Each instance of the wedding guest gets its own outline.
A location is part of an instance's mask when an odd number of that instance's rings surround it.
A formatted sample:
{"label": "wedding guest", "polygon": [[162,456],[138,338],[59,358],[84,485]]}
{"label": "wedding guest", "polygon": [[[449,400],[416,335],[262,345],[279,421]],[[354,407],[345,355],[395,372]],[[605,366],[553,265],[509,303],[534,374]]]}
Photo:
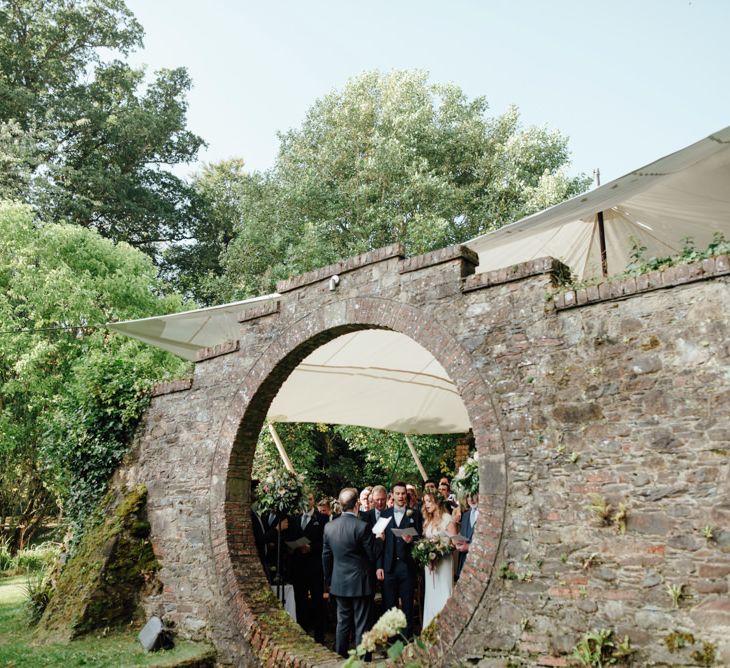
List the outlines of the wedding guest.
{"label": "wedding guest", "polygon": [[325,515],[328,522],[331,518],[331,513],[330,500],[326,497],[324,497],[318,502],[317,507],[318,511],[323,515]]}
{"label": "wedding guest", "polygon": [[369,512],[373,525],[379,520],[382,513],[386,508],[387,498],[387,493],[386,488],[382,485],[377,485],[373,487],[372,496],[372,507]]}
{"label": "wedding guest", "polygon": [[468,503],[469,507],[462,515],[461,519],[460,534],[466,538],[468,542],[456,545],[456,549],[460,552],[456,573],[456,579],[459,578],[468,554],[470,544],[473,538],[475,525],[479,515],[478,506],[478,494],[474,494],[468,497]]}
{"label": "wedding guest", "polygon": [[458,505],[456,498],[451,492],[450,484],[448,478],[442,477],[439,482],[438,492],[443,499],[446,506],[449,512],[453,511]]}
{"label": "wedding guest", "polygon": [[[450,554],[438,560],[432,568],[425,566],[424,579],[424,602],[423,627],[425,628],[437,614],[439,614],[452,592],[453,584],[453,560]],[[426,538],[433,539],[445,534],[449,536],[457,533],[456,527],[451,516],[438,501],[436,495],[426,492],[423,497],[423,533]]]}
{"label": "wedding guest", "polygon": [[406,487],[407,493],[407,504],[409,508],[414,509],[419,509],[420,511],[420,507],[417,490],[414,485],[408,483]]}
{"label": "wedding guest", "polygon": [[369,500],[370,494],[372,490],[372,486],[365,486],[361,491],[359,497],[360,508],[360,512],[366,512],[370,509]]}
{"label": "wedding guest", "polygon": [[429,479],[424,482],[423,489],[425,494],[427,492],[433,493],[437,493],[437,485],[435,481],[431,479]]}
{"label": "wedding guest", "polygon": [[315,510],[314,495],[310,493],[307,498],[308,502],[308,511],[293,517],[289,523],[289,528],[286,533],[286,540],[291,542],[303,538],[308,540],[309,544],[299,546],[289,556],[289,576],[294,588],[297,621],[306,631],[312,631],[316,642],[322,643],[324,639],[324,627],[325,619],[323,595],[324,591],[324,579],[322,557],[324,528],[329,518]]}
{"label": "wedding guest", "polygon": [[261,513],[260,518],[263,527],[267,577],[270,582],[276,581],[285,582],[287,570],[287,552],[283,546],[279,546],[280,534],[285,532],[289,526],[289,521],[286,513],[279,511],[270,511]]}

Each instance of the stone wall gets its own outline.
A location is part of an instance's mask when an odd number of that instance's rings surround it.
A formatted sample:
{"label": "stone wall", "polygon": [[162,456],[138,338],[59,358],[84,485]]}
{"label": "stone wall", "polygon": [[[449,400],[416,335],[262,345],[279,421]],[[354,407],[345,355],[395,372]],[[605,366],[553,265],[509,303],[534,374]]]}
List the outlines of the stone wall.
{"label": "stone wall", "polygon": [[[183,634],[213,640],[223,661],[237,665],[324,665],[337,659],[286,622],[270,599],[252,544],[248,507],[250,468],[257,435],[271,399],[287,375],[308,352],[343,332],[370,327],[388,328],[408,335],[432,352],[457,384],[469,413],[481,462],[480,525],[465,571],[439,621],[437,635],[448,662],[469,659],[501,667],[511,655],[513,665],[568,665],[567,656],[584,631],[604,627],[631,638],[637,665],[696,665],[690,654],[708,641],[717,644],[717,665],[730,665],[730,378],[728,258],[557,296],[553,278],[565,268],[549,258],[475,276],[476,256],[460,246],[405,260],[395,245],[281,283],[277,302],[251,307],[241,314],[241,339],[201,353],[192,379],[159,387],[140,438],[138,461],[123,475],[128,484],[145,483],[154,546],[165,590],[147,601],[148,612],[163,613]],[[675,631],[692,632],[696,644],[670,653],[664,639]],[[610,504],[604,522],[589,505]],[[328,278],[336,272],[341,280],[336,292],[328,290]],[[675,608],[668,584],[683,592]]]}

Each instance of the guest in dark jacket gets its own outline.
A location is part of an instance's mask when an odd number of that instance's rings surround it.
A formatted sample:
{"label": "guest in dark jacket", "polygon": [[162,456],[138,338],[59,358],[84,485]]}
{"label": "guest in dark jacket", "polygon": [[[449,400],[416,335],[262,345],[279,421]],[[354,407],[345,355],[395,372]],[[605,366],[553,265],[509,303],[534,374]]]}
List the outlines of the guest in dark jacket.
{"label": "guest in dark jacket", "polygon": [[455,547],[459,552],[458,563],[456,573],[456,579],[458,579],[465,563],[469,549],[474,533],[475,525],[478,518],[478,494],[473,494],[468,499],[469,508],[461,516],[460,534],[469,540]]}
{"label": "guest in dark jacket", "polygon": [[308,494],[308,511],[290,518],[289,527],[286,533],[286,541],[291,542],[303,538],[309,539],[309,544],[294,548],[289,557],[289,578],[294,587],[297,621],[306,630],[312,630],[316,641],[322,643],[324,639],[324,604],[323,600],[324,584],[322,561],[323,531],[329,519],[314,508],[314,495]]}
{"label": "guest in dark jacket", "polygon": [[329,586],[330,594],[336,598],[337,606],[337,619],[335,651],[343,657],[347,657],[349,636],[354,625],[355,635],[355,646],[359,644],[363,634],[367,629],[369,610],[373,586],[371,579],[371,565],[375,558],[374,538],[371,529],[357,516],[359,505],[357,489],[347,487],[341,491],[339,498],[342,514],[338,519],[325,525],[322,558],[325,580]]}

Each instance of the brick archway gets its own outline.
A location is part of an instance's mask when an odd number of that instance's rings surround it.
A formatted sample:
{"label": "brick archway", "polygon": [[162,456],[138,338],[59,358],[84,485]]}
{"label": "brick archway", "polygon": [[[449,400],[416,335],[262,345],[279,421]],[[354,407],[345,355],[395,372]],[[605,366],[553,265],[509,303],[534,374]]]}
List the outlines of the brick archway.
{"label": "brick archway", "polygon": [[480,529],[471,549],[470,558],[452,597],[442,612],[437,639],[446,647],[451,646],[462,632],[474,613],[491,579],[503,529],[506,492],[505,456],[497,416],[487,387],[468,354],[455,338],[428,313],[410,305],[381,298],[350,298],[328,304],[295,321],[265,351],[251,369],[233,398],[218,438],[212,471],[210,524],[213,551],[221,588],[230,605],[230,612],[236,626],[258,654],[274,665],[318,665],[338,660],[327,648],[315,644],[295,625],[289,624],[271,598],[256,554],[250,520],[250,475],[257,439],[271,401],[286,378],[309,353],[342,334],[363,329],[388,329],[408,336],[432,353],[455,383],[468,412],[481,462]]}

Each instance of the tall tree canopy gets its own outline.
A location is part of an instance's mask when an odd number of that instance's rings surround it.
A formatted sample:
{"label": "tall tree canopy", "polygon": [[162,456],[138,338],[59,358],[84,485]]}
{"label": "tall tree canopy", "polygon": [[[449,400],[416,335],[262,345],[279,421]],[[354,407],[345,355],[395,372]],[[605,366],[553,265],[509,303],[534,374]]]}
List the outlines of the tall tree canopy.
{"label": "tall tree canopy", "polygon": [[[276,280],[399,240],[410,253],[418,253],[466,240],[582,191],[589,183],[585,177],[568,178],[562,170],[568,163],[567,139],[557,131],[521,127],[516,109],[490,119],[485,97],[470,100],[456,84],[430,84],[426,72],[398,71],[387,74],[368,72],[350,81],[341,92],[334,92],[314,103],[301,127],[280,135],[280,149],[275,167],[266,173],[238,174],[234,235],[230,243],[219,245],[225,274],[217,298],[222,300],[269,292]],[[210,172],[203,172],[198,183],[209,181]]]}
{"label": "tall tree canopy", "polygon": [[[0,194],[32,202],[44,220],[69,222],[95,229],[112,240],[123,240],[154,255],[160,242],[185,238],[193,192],[189,185],[169,171],[168,166],[193,161],[203,140],[186,129],[186,94],[192,84],[184,68],[159,71],[148,83],[143,70],[130,67],[122,58],[142,45],[143,29],[121,0],[0,0],[0,141],[4,156],[0,164]],[[26,180],[32,187],[17,187]]]}
{"label": "tall tree canopy", "polygon": [[94,326],[111,320],[141,317],[184,307],[179,297],[163,297],[151,259],[126,244],[116,245],[93,232],[73,225],[38,224],[27,206],[0,202],[0,414],[0,516],[15,518],[14,540],[26,539],[49,516],[57,516],[61,505],[71,523],[80,522],[105,489],[110,476],[128,446],[134,428],[147,403],[147,388],[157,379],[185,372],[185,363],[164,352]]}

